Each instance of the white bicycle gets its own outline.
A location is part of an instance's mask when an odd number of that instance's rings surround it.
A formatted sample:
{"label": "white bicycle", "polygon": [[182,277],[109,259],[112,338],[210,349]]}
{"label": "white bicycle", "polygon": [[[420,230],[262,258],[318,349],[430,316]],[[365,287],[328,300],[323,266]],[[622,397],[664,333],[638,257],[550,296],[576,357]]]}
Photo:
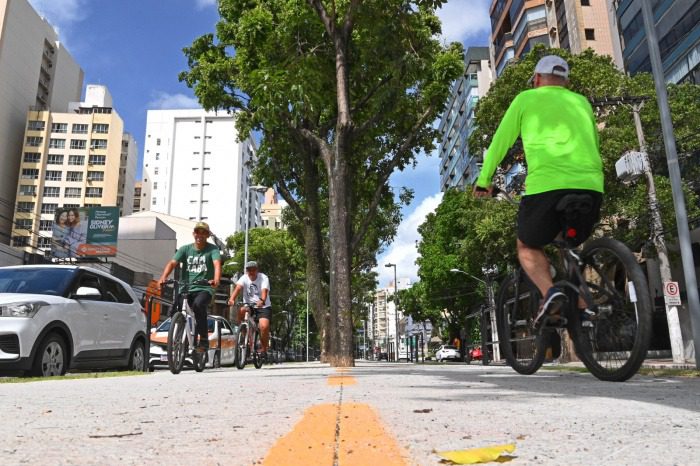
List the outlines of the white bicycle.
{"label": "white bicycle", "polygon": [[206,353],[200,353],[195,350],[196,336],[196,319],[193,311],[190,307],[187,299],[191,285],[202,285],[209,286],[209,282],[205,280],[198,280],[192,283],[181,283],[175,280],[169,280],[164,284],[174,284],[174,308],[168,333],[167,348],[168,367],[173,374],[181,373],[187,354],[191,357],[196,372],[203,372],[206,362]]}

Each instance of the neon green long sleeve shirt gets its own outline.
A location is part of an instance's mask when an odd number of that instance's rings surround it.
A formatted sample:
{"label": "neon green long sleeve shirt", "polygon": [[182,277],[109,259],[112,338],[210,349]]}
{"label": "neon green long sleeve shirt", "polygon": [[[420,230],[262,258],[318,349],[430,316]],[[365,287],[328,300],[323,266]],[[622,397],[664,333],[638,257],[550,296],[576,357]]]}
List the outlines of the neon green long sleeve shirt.
{"label": "neon green long sleeve shirt", "polygon": [[519,135],[522,139],[528,171],[525,183],[525,194],[530,195],[560,189],[582,189],[603,192],[603,174],[597,127],[590,103],[581,95],[559,86],[543,86],[520,93],[513,101],[503,117],[485,157],[477,185],[486,188],[491,185],[491,180],[497,168]]}

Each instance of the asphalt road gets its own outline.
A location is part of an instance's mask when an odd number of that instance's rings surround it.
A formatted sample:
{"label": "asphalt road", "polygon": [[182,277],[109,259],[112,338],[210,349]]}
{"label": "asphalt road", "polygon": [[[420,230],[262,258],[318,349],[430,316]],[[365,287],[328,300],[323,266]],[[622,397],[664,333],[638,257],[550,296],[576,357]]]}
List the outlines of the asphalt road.
{"label": "asphalt road", "polygon": [[[401,452],[394,459],[405,464],[435,465],[441,460],[434,451],[467,449],[509,443],[517,445],[509,464],[588,465],[592,464],[669,465],[700,464],[700,379],[636,377],[625,383],[604,383],[586,374],[543,371],[528,377],[516,375],[509,368],[455,365],[419,365],[358,362],[358,366],[344,373],[339,385],[337,370],[317,363],[280,365],[275,367],[208,370],[200,374],[188,371],[176,376],[164,371],[142,376],[46,381],[0,385],[0,465],[31,464],[64,465],[81,464],[198,464],[248,465],[261,463],[278,441],[292,431],[308,409],[318,405],[368,405],[383,425],[386,441],[395,440]],[[362,464],[337,455],[333,461],[317,456],[317,464]],[[376,457],[376,465],[386,464],[386,458]],[[301,449],[306,438],[294,442]]]}

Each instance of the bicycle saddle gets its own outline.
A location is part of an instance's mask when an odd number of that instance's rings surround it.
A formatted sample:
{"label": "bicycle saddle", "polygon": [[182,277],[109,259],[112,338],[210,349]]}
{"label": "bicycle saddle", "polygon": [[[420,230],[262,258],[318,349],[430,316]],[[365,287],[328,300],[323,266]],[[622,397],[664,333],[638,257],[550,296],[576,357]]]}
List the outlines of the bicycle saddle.
{"label": "bicycle saddle", "polygon": [[592,196],[588,194],[567,194],[560,199],[555,208],[557,212],[561,212],[563,221],[562,228],[563,237],[567,243],[568,247],[572,247],[580,243],[577,239],[578,235],[577,226],[579,216],[588,214],[592,211],[594,204],[594,200]]}

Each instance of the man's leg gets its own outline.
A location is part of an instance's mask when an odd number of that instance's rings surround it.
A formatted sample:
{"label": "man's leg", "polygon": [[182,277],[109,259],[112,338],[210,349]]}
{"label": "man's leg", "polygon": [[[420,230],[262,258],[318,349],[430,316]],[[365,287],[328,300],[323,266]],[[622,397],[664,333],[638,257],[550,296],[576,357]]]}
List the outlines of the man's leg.
{"label": "man's leg", "polygon": [[541,296],[545,296],[547,292],[553,285],[550,270],[550,264],[542,248],[535,248],[527,245],[519,239],[517,241],[517,252],[519,261],[521,266],[526,273],[528,277],[535,285],[539,289]]}
{"label": "man's leg", "polygon": [[270,332],[270,320],[266,318],[260,318],[258,325],[260,330],[261,336],[261,340],[262,350],[265,354],[268,349],[269,340]]}
{"label": "man's leg", "polygon": [[207,350],[209,346],[208,333],[207,310],[212,298],[211,294],[205,291],[202,291],[194,295],[192,306],[196,320],[196,330],[199,337],[198,345]]}

